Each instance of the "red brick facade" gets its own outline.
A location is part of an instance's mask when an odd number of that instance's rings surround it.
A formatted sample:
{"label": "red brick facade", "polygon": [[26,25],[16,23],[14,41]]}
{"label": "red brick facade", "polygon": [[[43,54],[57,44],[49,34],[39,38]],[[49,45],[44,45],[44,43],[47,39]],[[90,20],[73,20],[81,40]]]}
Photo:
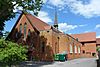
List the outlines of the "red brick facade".
{"label": "red brick facade", "polygon": [[81,53],[82,51],[82,57],[95,57],[96,53],[96,33],[94,32],[89,32],[89,33],[75,34],[70,35],[75,38],[79,38],[78,39],[82,44]]}
{"label": "red brick facade", "polygon": [[81,57],[81,51],[82,47],[81,49],[82,44],[78,41],[69,35],[67,33],[67,35],[63,33],[51,26],[47,24],[39,19],[35,17],[30,14],[21,14],[21,15],[13,28],[11,32],[8,36],[7,39],[9,39],[20,44],[21,43],[25,45],[29,46],[29,50],[27,56],[28,54],[29,59],[32,60],[32,58],[38,60],[52,61],[54,60],[53,55],[55,54],[59,54],[57,53],[61,54],[66,53],[67,55],[65,56],[69,59],[72,59]]}

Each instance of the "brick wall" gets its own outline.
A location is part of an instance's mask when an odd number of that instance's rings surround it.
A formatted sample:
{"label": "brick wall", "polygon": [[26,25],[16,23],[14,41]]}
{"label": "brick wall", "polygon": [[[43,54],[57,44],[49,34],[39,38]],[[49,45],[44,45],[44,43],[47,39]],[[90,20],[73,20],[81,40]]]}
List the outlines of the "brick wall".
{"label": "brick wall", "polygon": [[[81,52],[79,55],[78,50],[78,46],[81,46],[81,43],[80,43],[74,39],[70,36],[60,32],[57,30],[53,28],[45,30],[41,30],[37,31],[35,25],[31,26],[33,25],[29,23],[31,22],[26,18],[27,17],[23,14],[21,18],[19,20],[15,27],[12,31],[9,37],[9,38],[15,42],[24,44],[25,45],[29,46],[29,48],[28,55],[30,60],[32,60],[32,58],[34,58],[38,60],[45,61],[53,61],[54,59],[53,60],[53,55],[58,53],[62,53],[66,52],[68,55],[68,59],[80,58],[79,57],[81,56]],[[24,35],[24,25],[27,24],[26,29],[26,38]],[[70,52],[70,44],[72,44],[73,53],[71,55]],[[20,24],[22,25],[22,29],[21,34],[20,32]],[[75,54],[74,48],[75,50],[74,46],[76,45],[77,54],[76,52]],[[38,19],[37,21],[33,20],[31,21],[38,22]],[[19,37],[19,32],[21,35]]]}

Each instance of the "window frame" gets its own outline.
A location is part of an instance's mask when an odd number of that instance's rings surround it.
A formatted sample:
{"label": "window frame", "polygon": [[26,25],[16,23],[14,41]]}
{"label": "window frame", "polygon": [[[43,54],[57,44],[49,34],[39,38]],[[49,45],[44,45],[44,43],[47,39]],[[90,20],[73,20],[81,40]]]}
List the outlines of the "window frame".
{"label": "window frame", "polygon": [[20,24],[19,28],[19,32],[21,35],[22,31],[22,24]]}
{"label": "window frame", "polygon": [[71,43],[70,46],[70,53],[73,53],[73,47]]}
{"label": "window frame", "polygon": [[24,26],[24,38],[26,38],[27,27],[27,23],[25,23]]}
{"label": "window frame", "polygon": [[41,52],[44,53],[45,53],[45,42],[42,42],[41,47]]}
{"label": "window frame", "polygon": [[81,53],[81,49],[79,45],[78,48],[78,53]]}
{"label": "window frame", "polygon": [[77,47],[78,46],[74,45],[74,52],[77,53],[79,53],[77,51]]}

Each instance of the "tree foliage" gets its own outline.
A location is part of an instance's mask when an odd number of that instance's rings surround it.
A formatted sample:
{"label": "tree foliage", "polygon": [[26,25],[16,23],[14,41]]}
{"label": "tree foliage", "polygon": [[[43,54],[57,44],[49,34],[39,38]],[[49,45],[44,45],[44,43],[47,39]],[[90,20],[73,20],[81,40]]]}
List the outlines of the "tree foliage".
{"label": "tree foliage", "polygon": [[10,32],[9,31],[5,31],[3,34],[3,37],[1,38],[6,39]]}
{"label": "tree foliage", "polygon": [[22,46],[12,42],[3,40],[4,39],[0,39],[0,63],[2,63],[6,65],[6,64],[9,65],[16,64],[18,62],[22,61],[27,60],[27,54],[26,56],[27,50],[25,46]]}
{"label": "tree foliage", "polygon": [[[38,11],[40,10],[43,3],[42,0],[0,0],[0,31],[1,33],[4,28],[5,23],[3,22],[10,20],[10,19],[15,17],[16,13],[20,12],[19,11],[19,10],[24,11],[28,11],[28,10],[33,12],[35,14],[33,15],[38,15]],[[15,10],[15,11],[14,12],[14,10]]]}
{"label": "tree foliage", "polygon": [[100,51],[100,47],[98,47],[97,46],[96,51]]}

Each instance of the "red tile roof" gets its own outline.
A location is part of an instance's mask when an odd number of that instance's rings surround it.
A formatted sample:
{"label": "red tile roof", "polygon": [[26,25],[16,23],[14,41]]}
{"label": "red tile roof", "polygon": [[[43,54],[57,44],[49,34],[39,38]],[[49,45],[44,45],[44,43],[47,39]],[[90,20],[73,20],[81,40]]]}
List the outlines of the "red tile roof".
{"label": "red tile roof", "polygon": [[31,21],[32,25],[39,31],[41,30],[45,30],[46,28],[44,27],[50,27],[48,28],[52,27],[48,24],[42,21],[34,16],[30,14],[26,14],[27,18]]}
{"label": "red tile roof", "polygon": [[52,26],[45,26],[44,29],[46,30],[51,29]]}
{"label": "red tile roof", "polygon": [[90,32],[88,33],[76,34],[72,34],[71,36],[75,38],[78,38],[79,41],[82,42],[95,41],[96,41],[96,33],[94,32]]}
{"label": "red tile roof", "polygon": [[45,30],[50,30],[51,29],[56,32],[61,33],[61,32],[53,27],[46,23],[34,16],[30,14],[25,14],[26,16],[32,24],[38,31]]}
{"label": "red tile roof", "polygon": [[100,38],[97,38],[96,41],[97,44],[100,44]]}

